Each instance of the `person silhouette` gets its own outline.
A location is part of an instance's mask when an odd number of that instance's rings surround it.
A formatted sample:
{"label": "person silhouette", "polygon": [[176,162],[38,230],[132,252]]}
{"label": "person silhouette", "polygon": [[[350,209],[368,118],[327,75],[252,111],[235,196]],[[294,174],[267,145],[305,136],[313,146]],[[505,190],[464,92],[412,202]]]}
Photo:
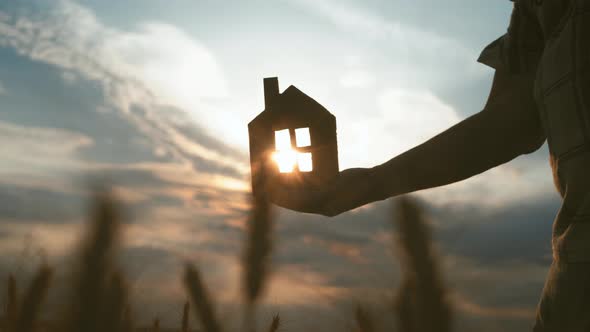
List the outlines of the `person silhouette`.
{"label": "person silhouette", "polygon": [[552,238],[553,259],[539,303],[533,331],[590,331],[590,87],[590,0],[512,0],[514,5],[508,31],[483,50],[478,61],[495,69],[491,91],[482,111],[464,120],[420,145],[374,168],[355,168],[342,171],[335,180],[320,188],[310,189],[295,185],[279,184],[271,179],[265,183],[265,191],[270,201],[280,206],[297,211],[333,216],[369,203],[420,190],[458,182],[510,161],[518,156],[537,151],[547,139],[555,184],[563,199],[563,204],[554,222]]}

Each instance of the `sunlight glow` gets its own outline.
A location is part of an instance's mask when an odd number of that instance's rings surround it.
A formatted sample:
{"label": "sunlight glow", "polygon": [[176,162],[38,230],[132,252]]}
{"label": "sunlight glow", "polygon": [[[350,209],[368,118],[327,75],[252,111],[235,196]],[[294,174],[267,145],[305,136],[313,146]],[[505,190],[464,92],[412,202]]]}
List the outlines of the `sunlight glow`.
{"label": "sunlight glow", "polygon": [[288,150],[278,151],[273,154],[273,159],[277,164],[281,173],[292,173],[297,162],[297,153],[289,148]]}
{"label": "sunlight glow", "polygon": [[277,151],[273,153],[272,158],[276,163],[281,173],[289,173],[293,172],[296,165],[298,166],[299,171],[304,172],[309,172],[313,171],[312,153],[298,153],[290,149],[289,150]]}
{"label": "sunlight glow", "polygon": [[[275,145],[276,151],[272,154],[272,158],[278,166],[280,173],[289,173],[293,172],[296,165],[300,172],[309,172],[313,171],[312,154],[308,152],[303,152],[305,153],[294,151],[291,147],[291,138],[289,129],[275,131]],[[311,145],[309,128],[299,128],[295,130],[296,147],[305,147]]]}

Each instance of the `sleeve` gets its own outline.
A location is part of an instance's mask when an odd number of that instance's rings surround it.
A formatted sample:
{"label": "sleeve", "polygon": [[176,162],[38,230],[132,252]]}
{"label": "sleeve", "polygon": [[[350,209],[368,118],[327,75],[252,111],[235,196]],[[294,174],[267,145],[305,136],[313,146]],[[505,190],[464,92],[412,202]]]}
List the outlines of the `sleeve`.
{"label": "sleeve", "polygon": [[535,72],[542,54],[544,46],[544,40],[541,28],[535,16],[526,6],[521,0],[510,0],[514,1],[514,5],[509,26],[506,34],[495,40],[484,49],[477,61],[495,69],[506,70],[514,74]]}

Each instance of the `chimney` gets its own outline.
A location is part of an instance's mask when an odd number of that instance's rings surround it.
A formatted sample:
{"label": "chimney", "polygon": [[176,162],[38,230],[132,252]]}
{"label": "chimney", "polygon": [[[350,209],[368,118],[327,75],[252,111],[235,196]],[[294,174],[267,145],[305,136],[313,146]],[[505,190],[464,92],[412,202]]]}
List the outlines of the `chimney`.
{"label": "chimney", "polygon": [[265,105],[265,109],[270,109],[270,107],[274,102],[279,95],[279,89],[278,78],[276,77],[272,77],[268,78],[264,78],[263,83],[264,81],[264,91]]}

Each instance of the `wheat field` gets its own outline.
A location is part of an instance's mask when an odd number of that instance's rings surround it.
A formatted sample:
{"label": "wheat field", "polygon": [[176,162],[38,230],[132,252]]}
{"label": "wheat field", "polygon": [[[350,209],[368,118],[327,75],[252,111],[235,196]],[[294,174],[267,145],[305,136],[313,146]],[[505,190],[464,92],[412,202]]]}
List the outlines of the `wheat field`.
{"label": "wheat field", "polygon": [[[19,293],[19,285],[13,275],[6,276],[4,307],[1,322],[1,331],[10,332],[56,331],[65,332],[93,332],[104,331],[123,332],[140,331],[144,332],[192,331],[215,332],[227,331],[216,311],[216,301],[201,277],[201,269],[208,268],[187,262],[181,278],[189,301],[184,303],[182,311],[178,313],[178,326],[174,328],[161,327],[159,318],[154,316],[151,326],[137,326],[134,322],[126,277],[115,261],[120,242],[122,206],[107,190],[93,194],[85,237],[80,240],[77,263],[70,273],[74,276],[61,316],[43,320],[44,302],[52,282],[53,268],[45,263],[39,267],[32,281]],[[405,197],[394,200],[391,217],[393,240],[392,245],[398,253],[402,271],[402,280],[387,310],[395,320],[394,332],[451,332],[452,312],[446,289],[441,279],[436,255],[432,247],[429,229],[422,210],[413,199]],[[269,280],[270,260],[273,244],[273,217],[272,208],[264,198],[252,198],[241,259],[244,271],[242,276],[243,320],[241,332],[267,332],[289,331],[281,322],[283,318],[277,314],[263,326],[256,326],[257,307],[263,291]],[[371,332],[386,331],[376,323],[377,318],[368,308],[358,305],[350,315],[358,332]],[[191,315],[196,324],[190,327]]]}

